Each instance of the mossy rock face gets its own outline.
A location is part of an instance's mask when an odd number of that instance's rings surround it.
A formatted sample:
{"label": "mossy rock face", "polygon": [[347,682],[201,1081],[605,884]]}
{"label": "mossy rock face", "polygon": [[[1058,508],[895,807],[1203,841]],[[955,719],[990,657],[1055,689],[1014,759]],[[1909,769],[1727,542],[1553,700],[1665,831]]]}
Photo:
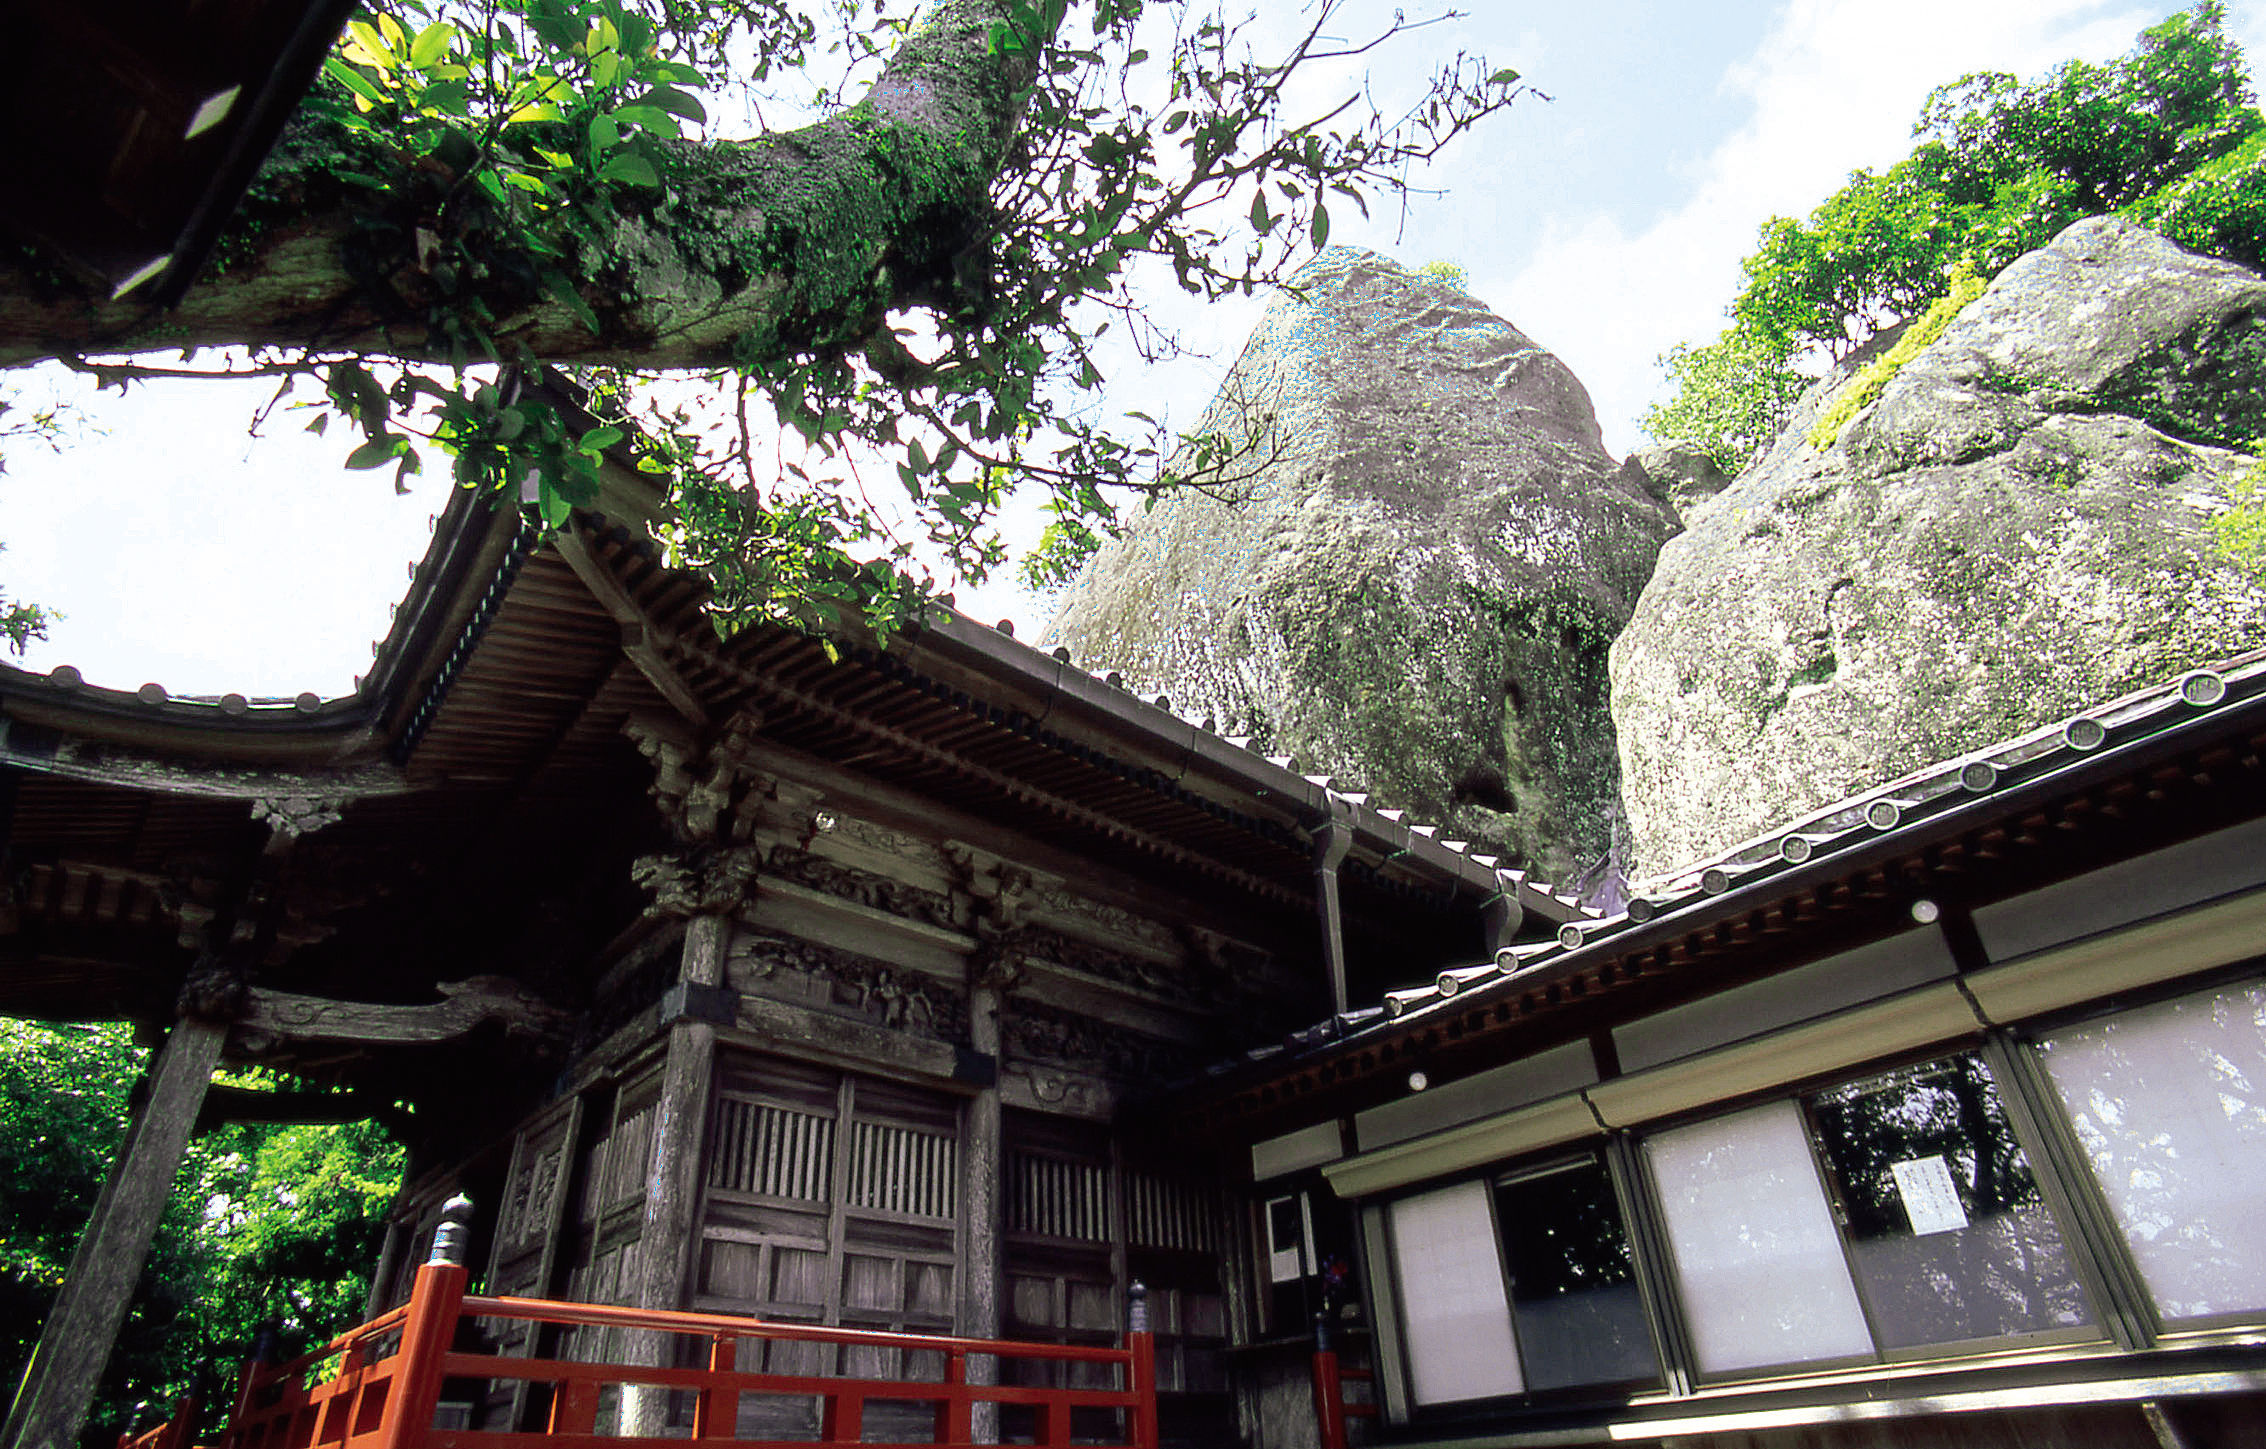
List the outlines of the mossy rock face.
{"label": "mossy rock face", "polygon": [[1301,272],[1267,314],[1197,430],[1261,438],[1253,470],[1214,496],[1187,490],[1166,499],[1096,558],[1066,592],[1048,635],[1087,669],[1109,669],[1271,752],[1473,841],[1551,883],[1612,895],[1619,788],[1604,676],[1606,654],[1674,524],[1671,510],[1605,454],[1586,390],[1558,360],[1447,280],[1410,273],[1376,253],[1333,247]]}
{"label": "mossy rock face", "polygon": [[[1822,450],[1805,442],[1802,416],[1766,458],[1688,515],[1613,652],[1613,701],[1639,876],[1673,871],[1848,795],[2266,641],[2266,583],[2221,554],[2210,529],[2249,459],[2224,445],[2266,429],[2266,364],[2257,341],[2266,281],[2239,266],[2200,257],[2116,218],[2093,218],[2009,268]],[[1822,384],[1801,412],[1816,417],[1848,370]]]}

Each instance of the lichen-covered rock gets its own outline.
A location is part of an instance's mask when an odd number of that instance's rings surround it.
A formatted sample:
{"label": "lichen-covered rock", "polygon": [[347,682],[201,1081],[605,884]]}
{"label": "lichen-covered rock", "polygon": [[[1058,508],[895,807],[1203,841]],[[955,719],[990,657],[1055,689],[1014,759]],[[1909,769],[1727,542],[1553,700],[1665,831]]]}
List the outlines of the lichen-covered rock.
{"label": "lichen-covered rock", "polygon": [[2221,556],[2209,532],[2266,424],[2266,280],[2112,218],[2092,218],[2009,268],[1821,449],[1803,438],[1826,400],[1814,395],[1769,456],[1687,515],[1613,653],[1613,700],[1639,875],[1662,873],[1732,846],[1795,814],[2266,640],[2266,583]]}
{"label": "lichen-covered rock", "polygon": [[1559,361],[1459,289],[1362,250],[1333,247],[1301,272],[1270,309],[1197,430],[1260,440],[1243,478],[1169,496],[1094,559],[1065,594],[1048,634],[1088,669],[1111,669],[1271,751],[1490,847],[1551,883],[1611,891],[1606,862],[1618,814],[1615,755],[1606,703],[1605,657],[1674,522],[1669,511],[1606,456],[1586,390]]}
{"label": "lichen-covered rock", "polygon": [[1689,443],[1673,442],[1646,446],[1631,453],[1621,466],[1626,484],[1641,489],[1665,503],[1680,517],[1727,487],[1731,481],[1705,450]]}

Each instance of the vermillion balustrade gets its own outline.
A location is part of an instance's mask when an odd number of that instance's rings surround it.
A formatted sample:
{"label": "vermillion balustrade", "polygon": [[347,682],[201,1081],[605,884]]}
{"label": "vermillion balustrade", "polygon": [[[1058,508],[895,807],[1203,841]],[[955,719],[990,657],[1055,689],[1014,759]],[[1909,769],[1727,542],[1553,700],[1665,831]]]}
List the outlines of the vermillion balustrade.
{"label": "vermillion balustrade", "polygon": [[[681,1391],[693,1396],[692,1438],[754,1446],[864,1445],[866,1406],[891,1401],[933,1405],[935,1435],[920,1445],[972,1445],[978,1403],[1031,1406],[1039,1445],[1070,1446],[1077,1410],[1109,1410],[1122,1435],[1075,1441],[1127,1449],[1157,1449],[1154,1346],[1139,1299],[1124,1347],[1105,1348],[834,1328],[727,1316],[465,1294],[466,1269],[452,1260],[461,1235],[444,1231],[431,1261],[420,1268],[409,1302],[288,1363],[248,1365],[219,1449],[531,1449],[578,1445],[622,1449],[684,1445],[684,1436],[600,1433],[600,1409],[610,1386],[625,1400],[638,1392]],[[505,1319],[566,1326],[638,1330],[698,1339],[707,1345],[707,1367],[672,1367],[467,1352],[453,1347],[465,1319]],[[888,1380],[746,1372],[736,1368],[739,1344],[754,1341],[876,1347],[937,1356],[945,1366],[942,1381]],[[541,1429],[490,1430],[435,1427],[445,1382],[470,1380],[494,1387],[526,1382],[547,1391],[548,1421]],[[820,1404],[816,1440],[739,1439],[740,1402],[746,1396],[788,1396]],[[971,1359],[986,1368],[1017,1360],[1099,1364],[1116,1370],[1117,1386],[1076,1388],[971,1382]],[[119,1443],[121,1449],[188,1449],[176,1424]]]}
{"label": "vermillion balustrade", "polygon": [[1378,1408],[1373,1398],[1349,1401],[1346,1395],[1348,1385],[1370,1385],[1373,1394],[1373,1374],[1371,1370],[1347,1368],[1341,1364],[1325,1326],[1318,1324],[1312,1364],[1312,1379],[1320,1449],[1348,1449],[1349,1437],[1348,1420],[1378,1418]]}

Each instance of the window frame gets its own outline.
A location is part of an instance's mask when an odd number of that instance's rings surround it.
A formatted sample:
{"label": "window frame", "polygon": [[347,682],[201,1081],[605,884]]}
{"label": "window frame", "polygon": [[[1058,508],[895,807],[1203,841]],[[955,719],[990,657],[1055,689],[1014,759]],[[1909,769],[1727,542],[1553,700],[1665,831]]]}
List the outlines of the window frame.
{"label": "window frame", "polygon": [[[1560,1149],[1427,1181],[1415,1190],[1383,1196],[1363,1208],[1364,1275],[1370,1285],[1390,1284],[1388,1312],[1373,1312],[1382,1359],[1392,1360],[1388,1397],[1402,1408],[1402,1422],[1431,1423],[1500,1411],[1622,1405],[1670,1392],[1677,1383],[1676,1364],[1663,1337],[1657,1285],[1641,1245],[1629,1185],[1615,1163],[1611,1140],[1584,1148]],[[1651,1378],[1621,1378],[1542,1389],[1532,1388],[1528,1351],[1523,1337],[1497,1193],[1503,1186],[1592,1164],[1605,1172],[1629,1247],[1647,1334],[1657,1370]],[[1480,1185],[1521,1388],[1513,1392],[1429,1404],[1416,1401],[1408,1327],[1410,1314],[1391,1209],[1398,1202],[1466,1185]],[[1380,1277],[1374,1270],[1379,1256],[1391,1269]],[[1375,1213],[1374,1233],[1367,1225]]]}
{"label": "window frame", "polygon": [[2255,957],[2208,972],[2163,982],[2027,1020],[2002,1033],[2007,1053],[2017,1060],[2037,1101],[2043,1129],[2053,1140],[2074,1210],[2085,1217],[2103,1277],[2114,1280],[2123,1335],[2118,1344],[2135,1352],[2162,1347],[2196,1347],[2233,1342],[2255,1342],[2266,1329],[2266,1303],[2249,1310],[2173,1319],[2164,1316],[2124,1227],[2080,1139],[2045,1060],[2042,1040],[2057,1033],[2182,1000],[2247,989],[2266,989],[2266,957]]}
{"label": "window frame", "polygon": [[[2087,1272],[2090,1255],[2078,1246],[2078,1228],[2046,1189],[2045,1148],[2010,1105],[2015,1090],[1990,1054],[1979,1048],[1929,1055],[1903,1064],[1869,1068],[1856,1076],[1803,1088],[1795,1097],[1853,1283],[1880,1363],[1889,1365],[2025,1353],[2038,1348],[2096,1343],[2114,1338],[2103,1283]],[[1981,1064],[1998,1098],[2000,1109],[2029,1169],[2041,1203],[2061,1238],[2068,1264],[2094,1315],[2092,1323],[1930,1342],[1895,1348],[1883,1346],[1880,1320],[1866,1275],[1857,1270],[1848,1211],[1836,1182],[1814,1106],[1822,1093],[1956,1060],[1965,1055]]]}
{"label": "window frame", "polygon": [[[2266,984],[2266,954],[2221,967],[1794,1080],[1605,1133],[1602,1138],[1487,1163],[1364,1198],[1357,1207],[1363,1286],[1378,1337],[1381,1398],[1393,1423],[1420,1426],[1569,1408],[1649,1405],[1727,1391],[1769,1395],[1825,1380],[1854,1384],[2021,1364],[2028,1373],[2059,1363],[2266,1341],[2266,1304],[2254,1310],[2165,1322],[2044,1063],[2038,1042],[2057,1031],[2167,1002]],[[1872,1294],[1853,1260],[1850,1231],[1814,1116],[1813,1101],[1822,1092],[1964,1056],[1981,1064],[2093,1316],[2091,1323],[1885,1349]],[[1586,1158],[1605,1166],[1632,1252],[1661,1378],[1653,1384],[1585,1385],[1432,1404],[1415,1403],[1409,1363],[1409,1316],[1389,1218],[1393,1202],[1473,1181],[1488,1183],[1487,1209],[1522,1381],[1528,1372],[1494,1185],[1547,1174]],[[1801,1119],[1812,1170],[1874,1347],[1870,1353],[1701,1373],[1667,1231],[1663,1200],[1643,1143],[1656,1135],[1781,1100],[1793,1104]]]}

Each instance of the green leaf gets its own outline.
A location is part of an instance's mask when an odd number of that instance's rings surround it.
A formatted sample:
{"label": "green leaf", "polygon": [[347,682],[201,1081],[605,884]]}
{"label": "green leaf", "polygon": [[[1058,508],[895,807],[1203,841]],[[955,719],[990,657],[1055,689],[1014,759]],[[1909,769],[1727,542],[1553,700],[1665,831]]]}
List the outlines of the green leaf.
{"label": "green leaf", "polygon": [[372,439],[355,449],[345,461],[344,467],[350,470],[363,470],[374,469],[394,460],[406,448],[405,440],[398,435],[384,434]]}
{"label": "green leaf", "polygon": [[570,502],[555,489],[549,479],[539,478],[537,505],[539,515],[546,526],[553,529],[562,529],[570,517],[571,507]]}
{"label": "green leaf", "polygon": [[1327,210],[1317,202],[1311,221],[1311,237],[1313,246],[1318,250],[1326,246],[1330,225]]}
{"label": "green leaf", "polygon": [[382,103],[386,98],[385,93],[358,71],[334,56],[325,56],[324,71],[355,94],[373,103]]}
{"label": "green leaf", "polygon": [[697,98],[672,86],[657,86],[639,98],[634,104],[654,107],[696,123],[706,123],[706,111]]}
{"label": "green leaf", "polygon": [[593,336],[602,335],[602,328],[599,320],[567,275],[556,267],[544,267],[540,273],[548,291],[571,310],[577,318]]}
{"label": "green leaf", "polygon": [[435,80],[423,90],[420,99],[422,106],[448,115],[465,116],[469,114],[469,87],[467,81],[460,79]]}
{"label": "green leaf", "polygon": [[422,29],[411,43],[409,56],[411,64],[422,69],[436,64],[445,57],[456,32],[455,27],[446,21],[436,21]]}
{"label": "green leaf", "polygon": [[1510,68],[1505,68],[1497,71],[1489,77],[1489,84],[1493,85],[1506,86],[1514,84],[1520,79],[1520,72]]}
{"label": "green leaf", "polygon": [[399,57],[393,46],[377,27],[364,20],[348,21],[347,32],[378,68],[388,71],[398,64]]}
{"label": "green leaf", "polygon": [[626,153],[610,157],[597,173],[599,181],[653,188],[660,187],[660,180],[651,163],[641,156]]}
{"label": "green leaf", "polygon": [[608,425],[602,425],[582,435],[577,446],[586,453],[597,453],[622,441],[625,436],[623,429]]}
{"label": "green leaf", "polygon": [[650,105],[625,105],[614,110],[612,114],[616,120],[625,125],[634,124],[661,137],[676,138],[682,133],[675,118],[665,111]]}
{"label": "green leaf", "polygon": [[599,155],[612,150],[619,144],[621,137],[620,123],[613,116],[600,115],[592,117],[587,130],[592,153]]}
{"label": "green leaf", "polygon": [[1265,191],[1263,186],[1256,192],[1249,219],[1254,229],[1263,236],[1270,232],[1275,221],[1268,208]]}

